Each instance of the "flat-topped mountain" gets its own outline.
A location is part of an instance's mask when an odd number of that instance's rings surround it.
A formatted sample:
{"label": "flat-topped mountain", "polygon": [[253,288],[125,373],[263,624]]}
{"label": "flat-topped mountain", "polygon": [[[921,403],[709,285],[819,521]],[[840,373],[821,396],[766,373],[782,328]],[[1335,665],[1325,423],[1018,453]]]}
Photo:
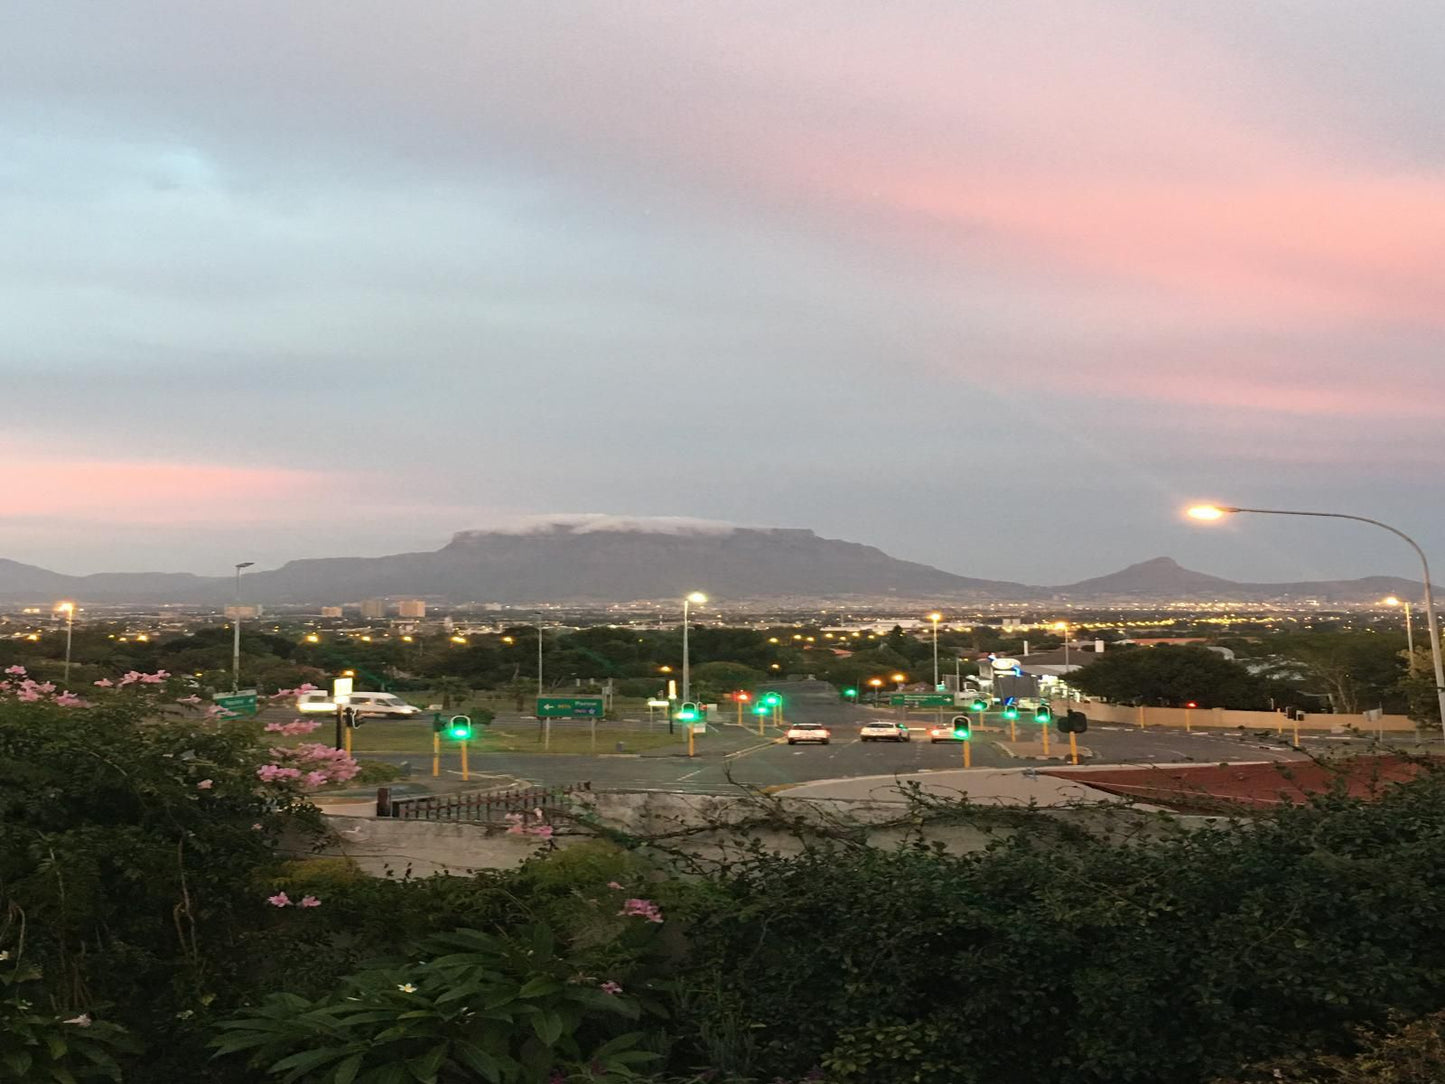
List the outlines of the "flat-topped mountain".
{"label": "flat-topped mountain", "polygon": [[[970,601],[1251,601],[1294,598],[1336,602],[1366,602],[1391,594],[1415,598],[1420,585],[1391,576],[1342,581],[1267,584],[1234,582],[1183,568],[1164,556],[1107,575],[1062,586],[1044,587],[965,576],[893,557],[874,547],[820,536],[806,529],[747,528],[704,521],[583,516],[538,521],[519,527],[460,532],[439,550],[382,556],[303,559],[244,577],[244,600],[266,604],[333,604],[370,598],[421,597],[447,603],[609,602],[677,598],[700,588],[718,600],[819,599],[847,596]],[[74,577],[0,558],[0,600],[41,605],[65,598],[94,603],[222,605],[233,597],[234,579],[175,573],[105,573]]]}

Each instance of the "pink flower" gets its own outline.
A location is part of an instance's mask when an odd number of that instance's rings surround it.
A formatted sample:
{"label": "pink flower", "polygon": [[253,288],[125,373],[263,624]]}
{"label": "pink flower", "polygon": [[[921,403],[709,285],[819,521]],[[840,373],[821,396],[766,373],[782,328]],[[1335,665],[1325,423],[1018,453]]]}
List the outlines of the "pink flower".
{"label": "pink flower", "polygon": [[193,695],[178,699],[177,703],[192,705],[200,703],[201,699],[198,695],[192,694]]}
{"label": "pink flower", "polygon": [[599,988],[604,992],[611,995],[617,995],[622,993],[623,989],[621,985],[614,981],[609,981],[600,984]]}
{"label": "pink flower", "polygon": [[17,699],[24,702],[32,702],[40,699],[40,695],[34,688],[28,687],[23,687],[17,693]]}
{"label": "pink flower", "polygon": [[201,790],[208,790],[213,788],[213,780],[208,778],[201,781],[196,784],[196,789]]}
{"label": "pink flower", "polygon": [[77,695],[68,691],[59,694],[54,697],[54,703],[59,706],[70,707],[87,706],[85,701]]}
{"label": "pink flower", "polygon": [[650,922],[661,923],[663,919],[661,911],[656,904],[648,900],[636,898],[632,898],[625,901],[622,910],[618,912],[619,915],[641,917]]}
{"label": "pink flower", "polygon": [[552,825],[540,825],[532,829],[532,834],[544,839],[550,840],[554,833],[554,829]]}
{"label": "pink flower", "polygon": [[103,678],[95,681],[93,684],[98,687],[108,688],[112,687],[116,684],[109,679]]}
{"label": "pink flower", "polygon": [[610,889],[620,890],[624,887],[621,884],[615,881],[610,881],[606,886]]}
{"label": "pink flower", "polygon": [[252,831],[262,831],[264,826],[260,823],[253,823],[251,827]]}
{"label": "pink flower", "polygon": [[305,895],[298,905],[302,908],[312,908],[321,906],[321,901],[313,895]]}
{"label": "pink flower", "polygon": [[163,683],[169,675],[168,672],[162,670],[152,674],[142,674],[139,678],[140,682],[146,684],[156,684]]}
{"label": "pink flower", "polygon": [[83,1028],[90,1027],[93,1021],[89,1014],[83,1013],[75,1017],[64,1020],[63,1023],[75,1025]]}
{"label": "pink flower", "polygon": [[25,667],[20,665],[13,665],[6,668],[4,672],[7,674],[24,677],[28,672]]}
{"label": "pink flower", "polygon": [[304,776],[303,781],[304,785],[314,788],[324,785],[330,780],[326,772],[317,770],[309,772]]}
{"label": "pink flower", "polygon": [[267,902],[272,905],[279,908],[283,908],[291,905],[291,901],[285,892],[283,891],[267,898]]}

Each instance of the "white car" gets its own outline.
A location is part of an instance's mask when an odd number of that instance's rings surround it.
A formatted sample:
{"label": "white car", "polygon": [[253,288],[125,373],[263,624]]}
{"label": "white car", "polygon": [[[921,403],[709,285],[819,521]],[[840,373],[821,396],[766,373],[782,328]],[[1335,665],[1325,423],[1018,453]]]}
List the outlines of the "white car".
{"label": "white car", "polygon": [[786,736],[788,744],[792,745],[802,742],[815,742],[823,744],[829,744],[831,736],[830,731],[819,723],[795,723],[788,730]]}
{"label": "white car", "polygon": [[873,720],[865,723],[860,729],[859,733],[861,742],[880,741],[906,742],[910,740],[910,734],[906,724],[884,720]]}
{"label": "white car", "polygon": [[334,714],[339,706],[350,706],[361,717],[388,717],[401,718],[420,714],[422,709],[406,702],[393,694],[374,692],[356,692],[337,698],[323,691],[313,691],[298,695],[296,703],[296,710],[303,714]]}

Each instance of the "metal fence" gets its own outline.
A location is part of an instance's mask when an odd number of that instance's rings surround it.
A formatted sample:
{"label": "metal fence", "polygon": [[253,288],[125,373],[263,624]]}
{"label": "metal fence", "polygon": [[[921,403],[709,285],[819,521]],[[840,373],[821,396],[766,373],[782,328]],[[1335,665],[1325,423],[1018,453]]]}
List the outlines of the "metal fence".
{"label": "metal fence", "polygon": [[393,798],[390,787],[378,787],[376,817],[390,819],[487,823],[504,820],[508,814],[527,813],[539,808],[545,812],[565,808],[573,795],[591,792],[591,782],[584,782],[558,787],[530,787],[504,791],[468,792]]}

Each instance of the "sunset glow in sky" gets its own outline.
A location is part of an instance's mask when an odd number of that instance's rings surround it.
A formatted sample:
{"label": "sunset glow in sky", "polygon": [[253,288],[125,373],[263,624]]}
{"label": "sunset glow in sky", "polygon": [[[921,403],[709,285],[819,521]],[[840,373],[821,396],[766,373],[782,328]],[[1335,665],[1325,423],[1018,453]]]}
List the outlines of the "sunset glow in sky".
{"label": "sunset glow in sky", "polygon": [[1059,584],[1165,553],[1204,571],[1256,581],[1414,572],[1408,551],[1361,528],[1253,520],[1202,531],[1179,514],[1195,500],[1348,512],[1396,522],[1445,565],[1445,125],[1445,40],[1433,0],[1213,0],[1208,4],[826,0],[693,4],[632,0],[399,4],[368,0],[50,3],[12,6],[0,30],[0,286],[7,478],[0,555],[68,572],[157,569],[223,574],[236,562],[437,548],[455,531],[551,512],[603,512],[810,528],[969,575]]}

